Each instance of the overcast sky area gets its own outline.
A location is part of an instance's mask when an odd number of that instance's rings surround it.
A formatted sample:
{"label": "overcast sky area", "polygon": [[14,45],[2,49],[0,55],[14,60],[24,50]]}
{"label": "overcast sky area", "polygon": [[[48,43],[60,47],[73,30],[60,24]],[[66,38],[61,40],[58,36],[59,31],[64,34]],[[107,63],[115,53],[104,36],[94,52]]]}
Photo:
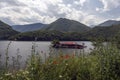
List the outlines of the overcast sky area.
{"label": "overcast sky area", "polygon": [[40,23],[38,22],[48,24],[58,19],[59,18],[66,18],[78,21],[87,25],[96,25],[107,20],[120,20],[120,0],[0,0],[0,20],[1,20],[9,24],[10,25],[21,25],[25,24]]}

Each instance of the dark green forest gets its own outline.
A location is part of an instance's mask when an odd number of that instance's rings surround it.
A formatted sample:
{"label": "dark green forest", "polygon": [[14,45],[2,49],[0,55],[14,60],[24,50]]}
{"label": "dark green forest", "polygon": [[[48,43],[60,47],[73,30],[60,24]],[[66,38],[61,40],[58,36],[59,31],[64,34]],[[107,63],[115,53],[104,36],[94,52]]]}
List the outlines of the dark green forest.
{"label": "dark green forest", "polygon": [[120,24],[117,24],[109,26],[98,26],[91,28],[83,24],[76,21],[63,18],[61,18],[57,20],[52,23],[47,25],[42,28],[35,31],[22,32],[18,32],[12,29],[12,27],[5,23],[1,21],[0,22],[0,40],[10,40],[27,41],[35,41],[33,40],[42,41],[50,41],[56,39],[66,41],[70,41],[75,40],[73,41],[92,40],[95,38],[101,38],[106,41],[108,41],[114,38],[114,37],[119,35],[120,31]]}
{"label": "dark green forest", "polygon": [[79,32],[63,32],[55,30],[41,30],[29,32],[21,33],[16,35],[9,38],[11,40],[27,41],[35,41],[33,40],[42,41],[50,41],[56,39],[67,41],[70,40],[80,41],[81,40],[90,40],[96,38],[101,38],[105,40],[106,41],[108,41],[114,38],[114,37],[119,35],[120,31],[120,25],[114,25],[107,27],[103,27],[99,26],[95,27],[90,30],[83,33]]}
{"label": "dark green forest", "polygon": [[12,29],[12,27],[1,21],[0,22],[0,40],[6,40],[11,36],[16,35],[14,34],[18,34],[18,32]]}
{"label": "dark green forest", "polygon": [[68,41],[66,40],[83,40],[82,35],[80,33],[74,32],[67,32],[53,31],[48,31],[38,30],[40,31],[30,32],[21,33],[19,34],[11,37],[8,39],[15,40],[30,41],[35,41],[33,40],[42,41],[50,41],[56,39]]}

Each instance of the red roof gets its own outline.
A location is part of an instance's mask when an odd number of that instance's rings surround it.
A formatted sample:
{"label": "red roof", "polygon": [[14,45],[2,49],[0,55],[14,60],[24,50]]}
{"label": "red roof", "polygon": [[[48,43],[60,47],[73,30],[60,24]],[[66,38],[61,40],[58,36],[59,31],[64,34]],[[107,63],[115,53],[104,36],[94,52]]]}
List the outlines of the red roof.
{"label": "red roof", "polygon": [[60,44],[66,44],[71,45],[72,44],[76,44],[76,42],[60,42]]}

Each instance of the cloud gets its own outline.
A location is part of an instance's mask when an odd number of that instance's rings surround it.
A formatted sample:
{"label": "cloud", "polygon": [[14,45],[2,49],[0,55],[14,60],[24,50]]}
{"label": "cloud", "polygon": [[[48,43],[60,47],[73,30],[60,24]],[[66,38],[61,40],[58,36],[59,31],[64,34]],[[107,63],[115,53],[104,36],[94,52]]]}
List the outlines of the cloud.
{"label": "cloud", "polygon": [[102,20],[107,20],[101,17],[99,17],[95,15],[86,15],[86,16],[83,21],[85,24],[94,25],[96,25],[102,22],[104,21]]}
{"label": "cloud", "polygon": [[84,3],[88,0],[78,0],[74,2],[74,4],[84,6]]}
{"label": "cloud", "polygon": [[[90,25],[99,24],[97,23],[101,22],[106,19],[110,19],[112,18],[117,19],[118,16],[120,16],[119,13],[120,10],[118,10],[120,7],[120,0],[113,1],[113,0],[78,0],[0,0],[0,20],[2,20],[11,25],[25,24],[38,23],[36,22],[46,23],[50,23],[61,17],[70,19],[75,20],[76,20],[85,24]],[[116,14],[116,15],[113,14],[117,13]],[[110,11],[112,12],[107,12]]]}
{"label": "cloud", "polygon": [[[1,12],[5,14],[1,15],[0,17],[1,19],[1,16],[3,16],[8,19],[11,20],[10,22],[9,20],[9,24],[11,24],[11,22],[12,22],[12,25],[14,21],[14,24],[24,24],[35,23],[39,22],[48,23],[52,22],[57,18],[53,17],[45,16],[39,14],[28,8],[23,8],[25,9],[19,8],[16,9],[16,10],[12,10],[15,8],[11,9],[5,9]],[[20,10],[16,12],[17,9]],[[13,14],[8,14],[11,13]]]}
{"label": "cloud", "polygon": [[[46,4],[43,2],[44,0],[43,1],[37,0],[34,1],[32,0],[27,1],[29,0],[24,1],[26,0],[16,1],[18,0],[14,1],[16,0],[11,1],[13,0],[8,0],[9,2],[7,2],[7,0],[5,1],[1,1],[3,2],[1,3],[0,4],[4,5],[5,3],[5,6],[1,6],[3,7],[0,9],[1,16],[0,14],[0,19],[1,19],[9,24],[15,25],[18,24],[26,24],[38,22],[47,23],[54,22],[52,21],[56,20],[55,16],[51,16],[51,17],[47,15],[42,15],[49,12],[46,11],[48,11],[48,7],[47,5],[48,3]],[[50,0],[48,1],[52,4],[59,2],[56,0]],[[23,4],[24,5],[17,6],[19,3]],[[10,1],[11,4],[9,5],[7,5]],[[18,2],[17,4],[15,3]],[[17,7],[14,7],[15,6]]]}
{"label": "cloud", "polygon": [[17,0],[0,0],[0,9],[6,7],[8,7],[15,6],[13,7],[18,6],[16,7],[20,6],[24,6],[26,5]]}
{"label": "cloud", "polygon": [[99,0],[103,3],[104,7],[103,5],[103,11],[108,11],[115,8],[120,7],[120,0]]}
{"label": "cloud", "polygon": [[100,8],[96,7],[96,11],[100,11]]}
{"label": "cloud", "polygon": [[116,20],[120,21],[120,15]]}

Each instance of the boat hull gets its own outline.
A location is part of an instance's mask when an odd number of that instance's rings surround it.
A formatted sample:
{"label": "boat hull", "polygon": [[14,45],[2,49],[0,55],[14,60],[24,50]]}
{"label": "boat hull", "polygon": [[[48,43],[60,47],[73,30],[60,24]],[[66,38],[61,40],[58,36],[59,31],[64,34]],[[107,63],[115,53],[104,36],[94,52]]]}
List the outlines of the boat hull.
{"label": "boat hull", "polygon": [[60,44],[54,44],[53,47],[56,48],[65,48],[78,49],[84,49],[86,46],[75,44],[77,45],[72,45]]}

